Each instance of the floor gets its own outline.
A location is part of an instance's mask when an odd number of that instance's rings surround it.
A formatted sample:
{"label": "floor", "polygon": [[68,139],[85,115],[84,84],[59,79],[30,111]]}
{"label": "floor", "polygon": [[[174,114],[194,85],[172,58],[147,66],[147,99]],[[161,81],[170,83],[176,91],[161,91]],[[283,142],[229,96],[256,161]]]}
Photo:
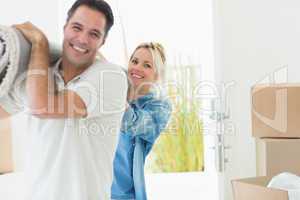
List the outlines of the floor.
{"label": "floor", "polygon": [[24,187],[20,181],[21,179],[22,173],[11,173],[9,174],[1,175],[0,184],[0,199],[3,200],[22,200],[23,198],[23,194],[24,194],[22,190]]}
{"label": "floor", "polygon": [[146,174],[146,179],[147,193],[149,200],[165,200],[169,199],[176,200],[218,200],[217,183],[216,175],[200,172],[191,172],[187,173],[167,173],[159,174],[161,173],[153,174]]}
{"label": "floor", "polygon": [[[164,173],[146,174],[146,182],[147,188],[148,200],[170,200],[168,199],[177,200],[218,200],[216,181],[216,175],[200,172],[190,172],[188,173]],[[0,184],[0,199],[11,200],[20,200],[23,192],[16,188],[21,188],[20,177],[21,174],[15,173],[11,173],[13,174],[1,175]]]}

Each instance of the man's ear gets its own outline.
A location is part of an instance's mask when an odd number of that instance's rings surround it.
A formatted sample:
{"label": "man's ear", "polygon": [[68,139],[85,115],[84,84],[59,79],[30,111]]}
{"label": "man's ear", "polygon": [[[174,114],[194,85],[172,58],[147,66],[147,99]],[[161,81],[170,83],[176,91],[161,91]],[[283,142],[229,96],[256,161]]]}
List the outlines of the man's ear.
{"label": "man's ear", "polygon": [[67,26],[68,22],[69,21],[66,21],[63,27],[63,30],[65,30]]}
{"label": "man's ear", "polygon": [[99,48],[105,44],[106,38],[104,38],[102,42],[99,46]]}
{"label": "man's ear", "polygon": [[104,45],[105,41],[105,40],[104,38],[102,42],[98,44],[97,48],[98,50]]}

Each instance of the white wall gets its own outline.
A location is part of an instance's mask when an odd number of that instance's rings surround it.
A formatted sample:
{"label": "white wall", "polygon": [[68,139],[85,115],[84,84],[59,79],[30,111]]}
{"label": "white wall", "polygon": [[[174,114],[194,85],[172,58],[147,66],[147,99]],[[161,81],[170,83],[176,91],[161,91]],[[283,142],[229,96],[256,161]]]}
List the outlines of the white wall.
{"label": "white wall", "polygon": [[[228,139],[233,147],[233,149],[228,151],[230,162],[227,166],[226,176],[230,179],[240,177],[255,176],[255,156],[254,141],[251,135],[250,96],[250,87],[281,67],[288,66],[289,82],[300,82],[300,11],[300,2],[295,0],[247,0],[225,0],[215,0],[215,7],[216,39],[216,62],[217,68],[224,69],[217,74],[226,82],[232,80],[236,82],[234,88],[230,90],[230,98],[231,117],[236,127],[236,131],[234,136]],[[231,190],[230,185],[227,183],[227,193]],[[226,200],[231,198],[228,194]]]}
{"label": "white wall", "polygon": [[60,31],[58,25],[60,21],[59,14],[60,7],[59,6],[59,1],[57,0],[36,1],[32,0],[21,1],[15,0],[5,1],[5,4],[1,5],[0,10],[1,15],[0,22],[1,25],[10,25],[27,21],[31,21],[32,23],[36,25],[44,31],[51,41],[54,40],[58,41],[60,33],[61,35],[63,31]]}

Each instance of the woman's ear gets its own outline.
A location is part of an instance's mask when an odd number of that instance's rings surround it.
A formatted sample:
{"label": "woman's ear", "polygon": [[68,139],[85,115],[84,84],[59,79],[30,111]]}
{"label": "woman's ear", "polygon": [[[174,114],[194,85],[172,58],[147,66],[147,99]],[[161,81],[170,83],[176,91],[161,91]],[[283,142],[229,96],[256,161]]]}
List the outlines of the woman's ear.
{"label": "woman's ear", "polygon": [[159,75],[158,70],[155,74],[155,81],[158,81],[159,79]]}

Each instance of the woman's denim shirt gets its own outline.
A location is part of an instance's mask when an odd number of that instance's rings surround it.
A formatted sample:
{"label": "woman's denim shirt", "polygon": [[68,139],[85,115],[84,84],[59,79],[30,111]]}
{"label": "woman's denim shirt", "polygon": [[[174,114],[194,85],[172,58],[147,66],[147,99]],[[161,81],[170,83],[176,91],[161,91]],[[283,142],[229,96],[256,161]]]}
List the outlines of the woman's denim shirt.
{"label": "woman's denim shirt", "polygon": [[114,160],[114,177],[111,192],[111,197],[118,200],[125,199],[146,200],[147,198],[146,193],[144,171],[144,167],[145,159],[152,147],[155,141],[159,135],[166,126],[171,113],[171,105],[168,99],[156,96],[156,93],[152,92],[135,100],[130,103],[123,117],[121,131],[117,148]]}

